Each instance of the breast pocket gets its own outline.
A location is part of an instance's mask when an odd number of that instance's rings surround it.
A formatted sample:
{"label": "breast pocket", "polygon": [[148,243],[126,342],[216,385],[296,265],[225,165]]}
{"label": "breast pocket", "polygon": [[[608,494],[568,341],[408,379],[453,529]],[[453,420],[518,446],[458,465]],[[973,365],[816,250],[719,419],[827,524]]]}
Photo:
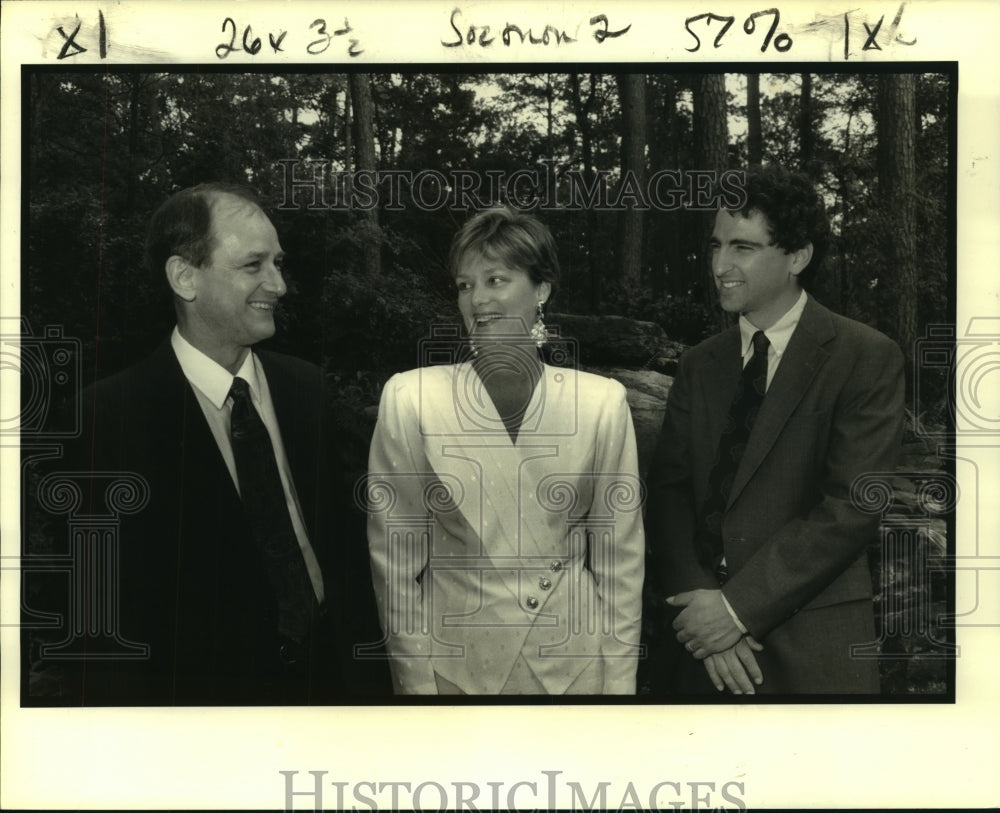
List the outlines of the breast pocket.
{"label": "breast pocket", "polygon": [[829,444],[830,422],[830,411],[825,411],[795,412],[788,420],[781,434],[784,458],[789,471],[799,472],[811,470],[817,471],[822,469],[825,464]]}

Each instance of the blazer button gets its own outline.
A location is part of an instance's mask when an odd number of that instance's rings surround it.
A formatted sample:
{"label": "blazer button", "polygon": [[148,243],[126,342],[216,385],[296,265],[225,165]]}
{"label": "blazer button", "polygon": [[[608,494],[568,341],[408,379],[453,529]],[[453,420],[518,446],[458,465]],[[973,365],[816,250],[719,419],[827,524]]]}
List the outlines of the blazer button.
{"label": "blazer button", "polygon": [[545,577],[541,577],[538,582],[539,586],[542,590],[548,590],[552,587],[552,582],[549,578]]}
{"label": "blazer button", "polygon": [[550,568],[552,572],[558,572],[562,570],[563,566],[562,561],[556,560],[551,563]]}
{"label": "blazer button", "polygon": [[526,600],[526,604],[529,609],[535,609],[539,606],[539,602],[537,598],[533,596],[529,596]]}

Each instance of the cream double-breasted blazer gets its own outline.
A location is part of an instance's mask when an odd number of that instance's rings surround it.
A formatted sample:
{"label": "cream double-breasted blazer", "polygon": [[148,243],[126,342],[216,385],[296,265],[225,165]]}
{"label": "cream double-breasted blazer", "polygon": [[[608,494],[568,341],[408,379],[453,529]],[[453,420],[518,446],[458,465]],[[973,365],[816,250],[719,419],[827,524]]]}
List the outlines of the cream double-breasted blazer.
{"label": "cream double-breasted blazer", "polygon": [[368,535],[375,591],[397,693],[436,694],[435,672],[469,694],[498,694],[521,654],[548,694],[562,694],[594,659],[603,660],[604,694],[634,694],[639,648],[644,545],[635,437],[624,389],[618,382],[591,374],[546,365],[527,408],[516,442],[512,442],[477,373],[469,363],[416,369],[394,376],[384,388],[370,454]]}

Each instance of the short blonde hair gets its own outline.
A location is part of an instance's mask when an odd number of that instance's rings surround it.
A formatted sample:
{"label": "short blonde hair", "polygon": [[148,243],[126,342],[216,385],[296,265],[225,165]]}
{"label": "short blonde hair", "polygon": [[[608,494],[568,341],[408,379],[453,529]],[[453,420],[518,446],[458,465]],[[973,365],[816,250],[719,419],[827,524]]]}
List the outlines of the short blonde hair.
{"label": "short blonde hair", "polygon": [[466,222],[454,237],[449,256],[449,267],[452,275],[457,276],[460,266],[467,255],[475,253],[503,263],[509,267],[524,270],[535,284],[550,283],[553,294],[558,286],[560,272],[555,241],[548,227],[531,215],[502,206],[482,210]]}

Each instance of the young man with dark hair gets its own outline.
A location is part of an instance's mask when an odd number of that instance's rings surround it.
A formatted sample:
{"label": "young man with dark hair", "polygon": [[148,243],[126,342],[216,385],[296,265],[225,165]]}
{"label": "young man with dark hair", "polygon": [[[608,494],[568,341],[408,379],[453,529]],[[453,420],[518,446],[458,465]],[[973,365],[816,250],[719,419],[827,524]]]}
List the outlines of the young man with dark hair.
{"label": "young man with dark hair", "polygon": [[739,323],[684,353],[668,401],[660,440],[649,478],[647,528],[662,600],[668,605],[672,628],[663,633],[678,642],[659,690],[694,695],[727,688],[735,694],[783,694],[878,693],[877,661],[851,657],[851,645],[874,641],[871,580],[865,549],[874,538],[877,518],[859,511],[852,502],[851,487],[858,475],[892,470],[899,449],[904,411],[903,357],[897,345],[879,332],[824,309],[804,288],[825,252],[830,230],[821,199],[808,178],[773,166],[747,171],[745,205],[737,211],[718,211],[711,240],[712,272],[723,310],[739,314]]}

